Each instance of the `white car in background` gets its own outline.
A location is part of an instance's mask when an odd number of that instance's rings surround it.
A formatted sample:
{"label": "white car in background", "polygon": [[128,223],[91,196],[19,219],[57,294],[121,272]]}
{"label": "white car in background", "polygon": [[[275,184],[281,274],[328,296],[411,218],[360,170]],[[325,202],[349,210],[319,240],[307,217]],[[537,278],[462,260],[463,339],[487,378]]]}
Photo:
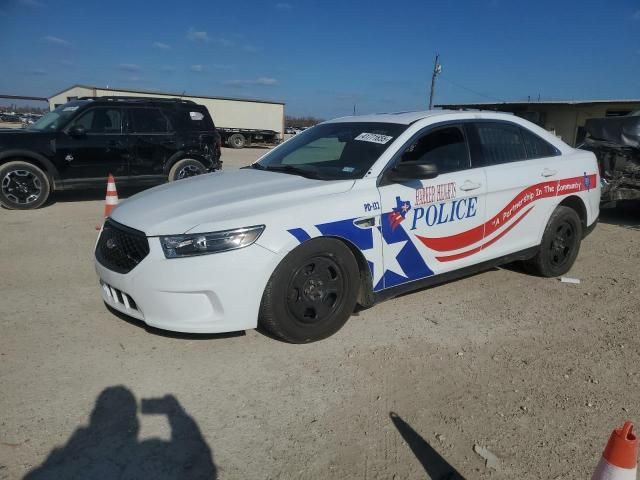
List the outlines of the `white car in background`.
{"label": "white car in background", "polygon": [[251,166],[237,171],[223,171],[157,187],[139,194],[121,204],[105,223],[96,247],[96,270],[100,279],[104,301],[113,308],[154,327],[183,332],[226,332],[254,328],[259,324],[286,341],[301,343],[326,338],[340,329],[358,304],[366,307],[402,293],[507,262],[523,260],[531,271],[546,277],[562,275],[570,269],[576,259],[582,238],[595,226],[599,214],[600,182],[594,154],[574,149],[532,123],[512,115],[489,112],[429,111],[340,118],[317,125],[274,149]]}

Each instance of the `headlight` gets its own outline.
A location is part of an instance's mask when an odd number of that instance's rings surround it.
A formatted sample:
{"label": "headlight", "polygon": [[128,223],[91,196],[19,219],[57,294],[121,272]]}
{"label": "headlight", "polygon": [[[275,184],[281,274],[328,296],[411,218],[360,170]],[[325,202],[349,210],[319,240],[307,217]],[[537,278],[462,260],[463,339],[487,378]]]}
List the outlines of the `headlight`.
{"label": "headlight", "polygon": [[265,229],[265,225],[261,225],[229,230],[209,233],[189,234],[184,235],[164,236],[160,237],[160,241],[165,254],[166,258],[176,258],[194,256],[221,252],[245,247],[254,243]]}

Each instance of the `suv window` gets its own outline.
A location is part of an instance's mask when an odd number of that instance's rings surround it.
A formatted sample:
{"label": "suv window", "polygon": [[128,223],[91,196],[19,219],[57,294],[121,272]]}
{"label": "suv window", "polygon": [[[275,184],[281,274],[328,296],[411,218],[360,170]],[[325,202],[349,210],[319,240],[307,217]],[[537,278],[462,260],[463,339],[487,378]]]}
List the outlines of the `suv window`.
{"label": "suv window", "polygon": [[536,135],[525,128],[521,128],[521,133],[524,143],[528,159],[534,159],[555,156],[559,155],[560,153],[557,149],[546,141]]}
{"label": "suv window", "polygon": [[513,124],[503,123],[484,122],[475,124],[478,135],[485,164],[489,166],[523,160],[527,159],[527,153],[520,132],[521,128]]}
{"label": "suv window", "polygon": [[129,108],[131,131],[134,133],[166,133],[172,130],[171,126],[167,117],[157,108]]}
{"label": "suv window", "polygon": [[466,169],[470,167],[469,155],[465,137],[462,131],[459,127],[452,126],[450,127],[444,127],[427,133],[412,143],[402,155],[401,161],[419,161],[427,163],[432,163],[436,165],[439,173],[446,173]]}
{"label": "suv window", "polygon": [[110,108],[92,108],[80,115],[73,123],[74,127],[78,125],[83,127],[87,133],[104,134],[117,134],[121,133],[122,123],[122,114],[120,109]]}

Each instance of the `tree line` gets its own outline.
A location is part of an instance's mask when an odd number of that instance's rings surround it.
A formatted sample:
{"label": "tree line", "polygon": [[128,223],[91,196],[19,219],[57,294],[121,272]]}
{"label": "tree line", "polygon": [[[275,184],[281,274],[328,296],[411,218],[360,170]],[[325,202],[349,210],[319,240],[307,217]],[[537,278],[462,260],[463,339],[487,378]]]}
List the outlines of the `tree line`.
{"label": "tree line", "polygon": [[311,116],[301,116],[299,117],[286,115],[285,118],[285,123],[286,127],[308,127],[313,126],[324,121],[324,119]]}

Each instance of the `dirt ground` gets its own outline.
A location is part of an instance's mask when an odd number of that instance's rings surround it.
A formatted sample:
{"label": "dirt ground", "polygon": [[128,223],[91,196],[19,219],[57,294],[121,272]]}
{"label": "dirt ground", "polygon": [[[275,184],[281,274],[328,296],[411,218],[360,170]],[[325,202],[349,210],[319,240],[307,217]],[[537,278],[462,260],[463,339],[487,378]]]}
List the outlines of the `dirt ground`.
{"label": "dirt ground", "polygon": [[[335,337],[309,345],[287,345],[253,330],[235,335],[202,336],[178,335],[149,329],[106,310],[100,296],[91,253],[103,207],[100,193],[60,195],[56,203],[35,212],[0,211],[0,479],[20,478],[36,468],[30,478],[117,478],[197,478],[244,479],[423,479],[427,478],[556,479],[589,478],[613,427],[628,419],[640,421],[640,328],[640,204],[605,212],[595,232],[586,239],[570,276],[582,279],[578,286],[529,276],[514,268],[497,269],[391,300],[355,315]],[[224,151],[225,168],[243,166],[265,150]],[[498,458],[486,465],[473,446],[486,448]]]}

